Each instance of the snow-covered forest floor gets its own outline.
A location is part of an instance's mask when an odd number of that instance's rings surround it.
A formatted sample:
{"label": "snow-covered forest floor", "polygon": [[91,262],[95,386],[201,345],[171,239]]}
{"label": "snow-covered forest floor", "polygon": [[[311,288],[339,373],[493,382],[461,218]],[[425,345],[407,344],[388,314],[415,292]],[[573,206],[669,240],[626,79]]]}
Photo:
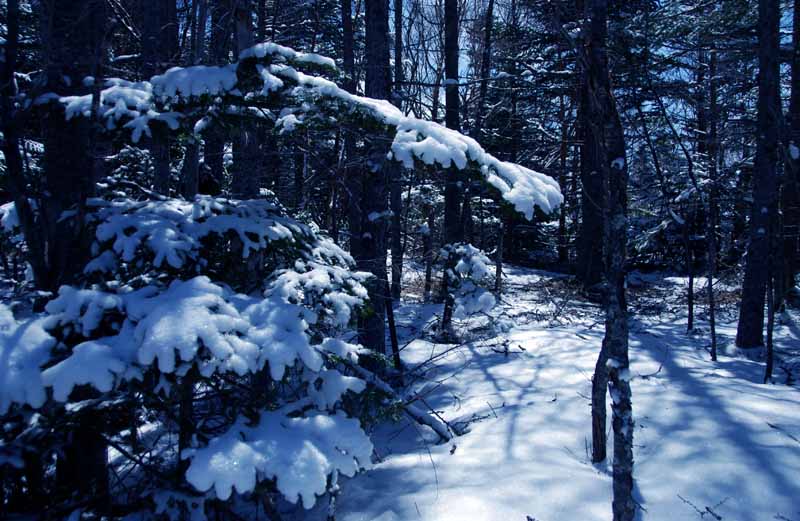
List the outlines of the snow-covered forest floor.
{"label": "snow-covered forest floor", "polygon": [[[431,433],[410,422],[383,424],[374,435],[379,461],[372,471],[345,482],[336,509],[336,521],[586,521],[611,519],[611,464],[593,465],[590,461],[590,381],[604,329],[599,307],[580,299],[570,280],[559,275],[513,267],[508,269],[503,300],[492,315],[462,325],[463,344],[435,344],[428,332],[442,306],[421,304],[411,294],[397,311],[403,361],[408,365],[412,389],[454,426],[468,431],[450,443],[437,445]],[[799,315],[782,316],[776,330],[776,349],[781,356],[773,385],[762,385],[764,363],[750,360],[732,348],[735,335],[736,302],[720,283],[719,296],[723,306],[718,327],[721,355],[717,363],[710,362],[705,307],[698,304],[695,335],[686,335],[685,279],[655,275],[632,276],[630,285],[631,331],[631,362],[635,424],[636,497],[641,506],[640,518],[650,520],[800,520],[800,390],[796,387],[796,362],[800,344]],[[327,505],[320,501],[312,515],[324,519]],[[703,305],[702,280],[697,281],[698,302]]]}

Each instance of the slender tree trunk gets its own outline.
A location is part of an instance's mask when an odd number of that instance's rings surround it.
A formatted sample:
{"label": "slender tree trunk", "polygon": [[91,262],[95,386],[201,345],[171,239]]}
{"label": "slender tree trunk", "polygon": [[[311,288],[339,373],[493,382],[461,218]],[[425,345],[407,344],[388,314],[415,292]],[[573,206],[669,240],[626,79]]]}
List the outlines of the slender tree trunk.
{"label": "slender tree trunk", "polygon": [[779,77],[779,32],[780,9],[778,0],[759,0],[759,84],[756,153],[753,181],[753,200],[750,222],[750,241],[748,245],[736,342],[738,347],[749,348],[763,346],[764,304],[768,273],[769,239],[768,232],[777,201],[777,177],[776,172],[778,157],[780,112]]}
{"label": "slender tree trunk", "polygon": [[[177,22],[172,16],[176,16],[174,0],[157,1],[145,2],[142,14],[142,65],[141,70],[144,80],[167,69],[171,63],[172,58],[177,55]],[[163,124],[152,126],[152,138],[148,144],[154,163],[153,191],[169,196],[171,171],[170,166],[171,160],[168,128]]]}
{"label": "slender tree trunk", "polygon": [[[185,147],[181,177],[181,195],[188,200],[192,200],[199,190],[199,161],[200,143],[196,138],[190,137]],[[200,57],[204,55],[205,49],[205,32],[207,17],[207,0],[195,0],[197,13],[197,17],[192,36],[192,47],[188,65],[196,65],[201,61]]]}
{"label": "slender tree trunk", "polygon": [[[352,164],[355,159],[356,149],[352,138],[345,129],[343,133],[344,177],[347,202],[347,214],[349,237],[349,251],[356,260],[360,255],[359,249],[361,234],[361,174]],[[344,88],[351,93],[356,93],[355,78],[354,41],[351,0],[341,0],[342,34],[342,39],[344,78]]]}
{"label": "slender tree trunk", "polygon": [[480,81],[478,99],[478,108],[473,136],[476,140],[480,140],[480,133],[482,129],[485,116],[488,91],[489,76],[491,72],[492,42],[494,18],[494,0],[489,0],[487,6],[484,24],[483,49],[481,60]]}
{"label": "slender tree trunk", "polygon": [[[598,144],[595,136],[590,135],[587,121],[589,109],[589,94],[586,90],[588,79],[582,79],[581,84],[585,86],[580,92],[578,116],[579,138],[582,143],[580,153],[581,217],[577,240],[577,250],[576,275],[585,290],[595,287],[602,280],[602,242],[603,216],[601,206],[603,188],[601,174],[596,168],[598,152]],[[586,75],[587,71],[581,70],[580,75]]]}
{"label": "slender tree trunk", "polygon": [[[385,315],[387,294],[386,251],[387,219],[389,183],[386,161],[387,150],[380,143],[368,143],[368,159],[361,172],[362,191],[361,206],[361,230],[360,243],[356,259],[359,269],[371,272],[374,277],[367,284],[371,306],[370,311],[364,316],[359,338],[362,345],[379,353],[385,353]],[[390,94],[390,74],[388,16],[388,0],[366,0],[365,67],[365,96],[380,99],[388,99]]]}
{"label": "slender tree trunk", "polygon": [[[233,169],[231,183],[231,192],[233,196],[244,199],[257,198],[261,180],[259,153],[259,144],[257,140],[257,132],[252,122],[242,121],[233,141]],[[252,7],[250,2],[235,2],[233,15],[235,23],[235,34],[236,38],[235,55],[250,47],[254,44],[254,36],[252,22]]]}
{"label": "slender tree trunk", "polygon": [[[594,379],[607,378],[609,391],[612,398],[612,424],[614,437],[613,486],[614,496],[612,506],[614,521],[632,521],[635,511],[633,497],[633,426],[628,355],[628,322],[625,289],[625,271],[627,240],[627,164],[623,129],[610,87],[606,46],[607,24],[607,0],[590,0],[590,23],[586,29],[583,59],[586,87],[583,92],[588,95],[586,120],[588,124],[584,146],[595,148],[597,162],[590,166],[601,175],[602,184],[604,293],[605,333],[597,367],[604,366]],[[601,414],[593,400],[593,418],[598,418]],[[593,432],[597,429],[593,420]]]}
{"label": "slender tree trunk", "polygon": [[[211,29],[209,55],[210,60],[216,64],[220,64],[228,60],[232,34],[233,34],[232,10],[230,4],[230,0],[219,0],[212,3],[211,16]],[[222,128],[216,125],[207,130],[204,136],[204,162],[209,169],[209,173],[214,182],[220,186],[224,186],[224,158],[225,136]]]}
{"label": "slender tree trunk", "polygon": [[[43,137],[45,148],[43,163],[43,199],[38,203],[45,239],[44,250],[48,274],[39,283],[45,289],[54,291],[62,284],[75,283],[81,274],[86,261],[91,239],[84,225],[86,199],[93,193],[94,151],[90,118],[77,117],[67,121],[61,104],[52,103],[43,122]],[[41,3],[42,28],[41,39],[44,50],[47,90],[63,96],[93,94],[95,107],[97,91],[83,81],[87,76],[102,77],[101,62],[106,34],[107,15],[105,2],[98,0],[61,0]],[[88,500],[100,510],[104,510],[108,500],[108,481],[106,461],[106,447],[97,418],[91,412],[81,415],[58,460],[57,482],[59,489],[78,493],[79,497]]]}
{"label": "slender tree trunk", "polygon": [[791,291],[796,285],[795,278],[800,268],[798,260],[800,243],[800,0],[795,0],[793,11],[793,31],[792,44],[794,51],[792,58],[791,87],[788,119],[788,149],[786,155],[785,167],[781,201],[783,224],[783,255],[785,268],[784,273],[783,289],[787,292]]}
{"label": "slender tree trunk", "polygon": [[711,341],[711,357],[713,361],[717,361],[716,314],[716,308],[714,288],[714,279],[716,275],[718,250],[716,228],[718,208],[717,197],[718,127],[717,72],[717,50],[711,49],[709,70],[710,78],[710,85],[708,151],[709,156],[708,161],[709,182],[708,199],[707,254],[707,269],[708,273],[707,290],[710,335]]}
{"label": "slender tree trunk", "polygon": [[505,227],[503,218],[501,215],[498,233],[498,239],[496,253],[496,259],[495,282],[494,291],[496,295],[500,295],[502,291],[503,255],[504,247],[504,239],[505,233],[504,229]]}
{"label": "slender tree trunk", "polygon": [[20,149],[21,141],[14,101],[17,94],[15,77],[17,60],[19,33],[19,0],[8,0],[6,13],[7,25],[4,60],[0,62],[0,121],[4,138],[3,147],[8,181],[7,185],[17,210],[27,247],[27,258],[32,268],[37,286],[45,288],[49,277],[49,260],[46,253],[47,237],[40,223],[40,219],[31,203]]}
{"label": "slender tree trunk", "polygon": [[694,254],[691,237],[693,225],[696,213],[694,209],[687,209],[683,226],[683,234],[685,263],[685,267],[688,277],[687,302],[687,333],[691,333],[694,329]]}
{"label": "slender tree trunk", "polygon": [[426,206],[425,209],[427,221],[427,232],[423,239],[423,245],[425,261],[424,302],[430,302],[432,286],[432,276],[434,255],[433,246],[433,242],[435,222],[434,206]]}
{"label": "slender tree trunk", "polygon": [[402,187],[401,169],[398,164],[387,165],[390,169],[391,173],[393,177],[390,182],[390,207],[392,212],[390,225],[391,229],[391,288],[390,293],[393,300],[400,300],[402,287],[403,259],[402,228],[402,212],[403,208],[402,201]]}
{"label": "slender tree trunk", "polygon": [[[565,95],[562,94],[559,98],[559,113],[561,125],[561,140],[559,154],[559,186],[563,194],[567,192],[567,166],[568,144],[568,123],[566,117],[566,108]],[[568,242],[566,220],[567,209],[566,202],[559,210],[558,233],[558,264],[563,267],[567,265],[569,261],[568,248]]]}
{"label": "slender tree trunk", "polygon": [[[389,166],[391,178],[390,185],[390,207],[392,214],[390,225],[391,245],[391,296],[393,300],[400,300],[402,287],[403,259],[402,228],[402,209],[403,169],[400,163],[395,162]],[[402,84],[404,80],[403,63],[403,41],[402,37],[403,25],[403,0],[394,0],[394,87],[392,95],[393,103],[402,110],[403,98],[403,89]]]}
{"label": "slender tree trunk", "polygon": [[[459,17],[457,0],[444,0],[444,26],[445,40],[444,44],[445,64],[445,122],[447,127],[460,132],[459,104],[460,104],[458,83],[459,79]],[[462,176],[454,166],[445,172],[444,207],[444,231],[445,243],[451,245],[461,242],[463,238],[463,229],[460,209]],[[448,273],[452,266],[452,259],[446,259],[442,287],[442,292],[445,302],[440,330],[447,337],[452,337],[452,316],[454,305],[454,299],[450,290],[453,282],[449,280]]]}

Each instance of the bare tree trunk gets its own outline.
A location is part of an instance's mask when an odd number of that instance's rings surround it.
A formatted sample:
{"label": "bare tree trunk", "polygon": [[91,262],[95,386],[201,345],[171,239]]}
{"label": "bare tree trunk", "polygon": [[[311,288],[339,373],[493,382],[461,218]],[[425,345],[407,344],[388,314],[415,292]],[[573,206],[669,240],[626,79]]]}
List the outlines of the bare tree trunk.
{"label": "bare tree trunk", "polygon": [[[374,277],[367,284],[372,309],[363,317],[359,339],[362,345],[379,353],[385,353],[385,323],[386,299],[391,297],[386,294],[386,241],[389,182],[386,161],[387,150],[379,143],[368,143],[368,159],[361,172],[362,196],[360,204],[361,232],[359,239],[358,255],[356,259],[359,269],[371,272]],[[388,16],[388,0],[366,0],[366,32],[365,36],[366,62],[365,94],[369,97],[388,100],[390,92],[390,74]]]}
{"label": "bare tree trunk", "polygon": [[[627,164],[623,130],[610,87],[606,47],[607,25],[607,0],[590,0],[590,23],[585,29],[585,50],[581,57],[586,85],[583,93],[588,94],[586,108],[587,133],[584,146],[593,148],[593,157],[596,161],[590,167],[601,175],[603,190],[603,243],[605,334],[597,366],[601,368],[594,378],[601,380],[607,377],[609,392],[612,398],[612,424],[614,437],[613,486],[614,497],[612,505],[614,521],[631,521],[635,513],[633,497],[633,426],[628,355],[628,322],[625,289],[625,272],[627,241]],[[601,413],[593,400],[593,418],[598,418]]]}
{"label": "bare tree trunk", "polygon": [[[251,122],[242,121],[233,141],[233,169],[231,183],[231,193],[236,197],[248,199],[257,197],[261,179],[259,155],[259,147],[256,130]],[[254,36],[252,24],[252,7],[250,2],[235,2],[233,17],[235,22],[236,50],[236,55],[254,44]]]}
{"label": "bare tree trunk", "polygon": [[503,243],[505,234],[504,227],[504,221],[501,215],[498,233],[498,239],[496,253],[496,259],[495,282],[494,290],[495,294],[500,295],[502,291],[503,255],[504,247]]}
{"label": "bare tree trunk", "polygon": [[780,112],[779,77],[779,36],[778,32],[780,13],[779,0],[759,0],[759,83],[757,133],[757,144],[753,182],[753,201],[750,223],[750,241],[748,246],[736,342],[738,347],[751,348],[763,345],[764,303],[768,275],[769,239],[768,233],[777,202],[777,177],[776,172],[778,157]]}
{"label": "bare tree trunk", "polygon": [[17,91],[15,77],[16,72],[19,34],[19,0],[8,0],[6,13],[7,25],[4,60],[0,62],[0,121],[4,138],[3,147],[8,181],[7,185],[15,205],[28,249],[26,257],[32,268],[37,286],[44,288],[49,274],[49,264],[46,252],[47,238],[31,203],[20,149],[21,141],[14,101]]}
{"label": "bare tree trunk", "polygon": [[434,258],[433,243],[435,221],[434,206],[425,206],[427,222],[427,233],[423,239],[423,244],[425,263],[424,301],[428,302],[431,296],[433,263]]}
{"label": "bare tree trunk", "polygon": [[796,286],[795,278],[800,268],[798,261],[800,242],[800,0],[795,0],[793,11],[793,28],[792,45],[794,50],[792,58],[791,87],[788,120],[788,130],[787,149],[781,202],[783,222],[783,256],[785,264],[783,290],[788,293]]}
{"label": "bare tree trunk", "polygon": [[688,277],[687,302],[687,332],[691,333],[694,329],[694,258],[691,237],[691,231],[695,218],[695,210],[691,209],[687,209],[685,216],[685,221],[683,225],[683,234],[685,261],[685,267]]}
{"label": "bare tree trunk", "polygon": [[[391,298],[398,301],[401,295],[402,287],[403,259],[402,228],[402,204],[403,174],[404,170],[400,164],[396,162],[389,165],[391,178],[390,185],[390,208],[392,213],[390,225],[391,247]],[[403,63],[403,0],[394,0],[394,87],[392,95],[394,104],[402,110],[403,100],[403,89],[402,84],[404,80]]]}
{"label": "bare tree trunk", "polygon": [[[200,143],[196,138],[190,137],[185,147],[181,177],[181,195],[188,200],[192,200],[199,190],[199,159]],[[191,53],[189,57],[189,65],[195,65],[199,63],[205,51],[205,31],[208,12],[208,5],[207,0],[195,0],[197,13],[196,23],[193,28]]]}
{"label": "bare tree trunk", "polygon": [[392,177],[390,184],[390,206],[392,214],[391,217],[391,288],[390,292],[392,299],[399,300],[401,295],[402,287],[403,259],[402,228],[402,212],[403,208],[402,201],[402,171],[398,164],[393,165],[387,165],[390,169]]}
{"label": "bare tree trunk", "polygon": [[718,208],[717,197],[718,129],[717,70],[717,50],[712,49],[710,55],[710,62],[709,67],[710,83],[709,118],[708,152],[709,190],[708,195],[707,258],[708,283],[707,292],[712,361],[717,361],[716,312],[714,285],[714,279],[716,275],[718,250],[716,228]]}
{"label": "bare tree trunk", "polygon": [[[211,28],[209,58],[213,63],[218,64],[228,60],[233,31],[232,12],[230,0],[219,0],[212,3],[211,14]],[[204,136],[204,161],[214,182],[220,186],[224,185],[224,158],[225,135],[223,130],[216,125],[207,130]]]}
{"label": "bare tree trunk", "polygon": [[[445,122],[447,127],[460,132],[460,124],[459,107],[460,103],[458,82],[459,74],[459,17],[457,0],[444,0],[445,66]],[[462,175],[454,166],[445,172],[444,208],[444,235],[446,244],[455,244],[463,241],[463,230],[460,207]],[[451,260],[447,259],[443,276],[442,291],[445,302],[440,330],[446,337],[452,337],[452,316],[454,305],[454,299],[450,291],[452,282],[448,280],[448,273],[451,267]]]}
{"label": "bare tree trunk", "polygon": [[[568,144],[568,122],[566,116],[566,108],[565,95],[562,94],[559,98],[559,113],[561,125],[561,138],[559,156],[559,186],[563,194],[567,192],[567,166]],[[567,208],[565,199],[565,203],[559,210],[558,233],[558,262],[563,268],[569,263],[568,247],[568,242],[566,220]]]}
{"label": "bare tree trunk", "polygon": [[[142,14],[142,53],[141,68],[142,76],[146,79],[167,69],[170,65],[172,60],[177,54],[177,23],[172,17],[176,16],[174,0],[157,1],[145,2]],[[171,161],[168,129],[164,123],[152,126],[152,138],[149,143],[149,147],[154,163],[153,191],[169,196],[171,171],[170,166]]]}
{"label": "bare tree trunk", "polygon": [[473,136],[476,140],[480,138],[480,132],[482,129],[486,111],[486,105],[488,93],[488,85],[491,68],[492,42],[494,18],[494,0],[489,0],[487,6],[484,24],[483,51],[481,59],[480,80],[478,99],[478,108]]}

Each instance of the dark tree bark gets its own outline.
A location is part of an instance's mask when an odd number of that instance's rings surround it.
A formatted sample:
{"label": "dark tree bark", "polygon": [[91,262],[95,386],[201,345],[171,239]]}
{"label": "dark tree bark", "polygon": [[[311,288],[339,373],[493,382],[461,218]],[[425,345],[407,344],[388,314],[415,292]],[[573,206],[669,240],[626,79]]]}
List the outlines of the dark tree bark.
{"label": "dark tree bark", "polygon": [[479,140],[485,116],[488,91],[489,76],[491,69],[492,42],[494,18],[494,0],[489,0],[487,6],[484,24],[483,46],[481,59],[480,80],[478,99],[478,106],[473,137]]}
{"label": "dark tree bark", "polygon": [[[579,97],[578,121],[579,139],[583,144],[580,149],[581,217],[577,241],[576,275],[585,290],[595,287],[602,280],[602,241],[603,217],[601,205],[603,189],[601,175],[593,165],[597,165],[598,149],[598,142],[588,129],[589,94],[586,90],[587,80],[582,78],[581,82],[582,88]],[[582,75],[587,73],[581,70]]]}
{"label": "dark tree bark", "polygon": [[49,260],[46,254],[47,238],[31,203],[20,150],[21,140],[19,129],[20,116],[15,107],[13,99],[17,94],[17,84],[14,80],[18,60],[19,26],[19,0],[8,0],[6,13],[7,29],[4,58],[0,63],[0,121],[4,138],[3,145],[8,181],[7,185],[15,205],[28,248],[27,259],[33,269],[35,280],[38,286],[45,287],[49,271]]}
{"label": "dark tree bark", "polygon": [[[94,166],[92,154],[91,125],[89,118],[73,118],[67,122],[62,106],[53,104],[45,117],[42,130],[45,145],[43,198],[40,204],[40,215],[45,244],[42,250],[45,254],[46,273],[41,273],[38,281],[43,289],[55,290],[62,284],[73,282],[81,273],[87,259],[88,241],[83,225],[86,198],[94,192],[92,173]],[[105,24],[105,3],[99,0],[65,1],[42,3],[42,42],[46,50],[46,78],[48,90],[63,95],[84,95],[93,92],[84,82],[86,76],[100,77],[100,57]],[[68,212],[69,218],[63,218],[64,212]],[[68,85],[62,78],[68,78]]]}
{"label": "dark tree bark", "polygon": [[[567,167],[568,145],[568,128],[565,95],[561,95],[559,99],[560,131],[559,170],[559,186],[563,194],[567,194]],[[567,227],[566,220],[567,210],[566,197],[564,204],[559,210],[558,233],[558,263],[563,267],[569,263]]]}
{"label": "dark tree bark", "polygon": [[435,222],[435,214],[433,205],[427,205],[425,208],[427,228],[427,233],[423,239],[423,245],[425,261],[424,301],[429,303],[431,295],[433,263],[435,254],[433,250],[433,242]]}
{"label": "dark tree bark", "polygon": [[[143,3],[142,20],[141,70],[143,78],[147,79],[165,70],[171,66],[173,58],[177,55],[177,18],[175,0],[154,0]],[[151,127],[152,137],[149,141],[149,147],[154,163],[153,191],[168,196],[170,187],[170,164],[171,160],[168,128],[164,124]]]}
{"label": "dark tree bark", "polygon": [[[388,196],[389,186],[386,143],[368,142],[367,160],[360,173],[361,190],[360,211],[360,235],[351,237],[351,241],[358,241],[355,258],[359,268],[375,275],[367,284],[371,305],[369,310],[362,318],[359,334],[360,344],[379,353],[385,353],[385,321],[387,276],[386,269],[386,247]],[[366,31],[365,36],[365,94],[369,97],[380,99],[390,99],[390,75],[388,13],[388,0],[367,0],[365,4]]]}
{"label": "dark tree bark", "polygon": [[[231,193],[234,197],[249,199],[257,197],[261,179],[260,170],[258,134],[253,124],[248,121],[241,121],[233,140],[233,163],[231,183]],[[235,56],[255,43],[252,23],[252,6],[250,1],[238,1],[234,2],[233,18],[235,25]]]}
{"label": "dark tree bark", "polygon": [[780,105],[779,82],[779,23],[780,13],[778,0],[759,0],[759,69],[758,80],[759,86],[757,128],[757,145],[753,179],[753,200],[749,228],[750,241],[748,245],[736,342],[740,348],[751,348],[763,345],[764,313],[765,294],[769,272],[768,260],[770,247],[769,233],[777,204],[777,178],[776,171],[779,154]]}
{"label": "dark tree bark", "polygon": [[391,230],[391,288],[390,293],[393,300],[399,300],[401,295],[402,287],[403,259],[402,226],[402,191],[403,187],[402,178],[402,170],[398,164],[388,165],[391,171],[392,176],[390,190],[390,208],[392,213],[390,226]]}
{"label": "dark tree bark", "polygon": [[[211,16],[211,28],[209,54],[210,61],[216,64],[222,63],[228,59],[233,31],[231,0],[219,0],[212,3]],[[204,136],[204,163],[209,169],[209,173],[213,183],[222,187],[224,183],[224,155],[225,137],[222,129],[215,125],[207,130]]]}
{"label": "dark tree bark", "polygon": [[[627,164],[623,129],[610,86],[606,46],[607,32],[607,0],[591,0],[588,4],[589,23],[585,30],[585,43],[582,59],[586,116],[584,147],[590,148],[590,156],[595,161],[588,166],[600,175],[602,190],[603,226],[602,230],[605,325],[605,333],[593,383],[593,435],[600,415],[605,413],[605,388],[601,400],[596,399],[600,381],[607,379],[609,392],[612,398],[612,422],[614,438],[613,485],[614,497],[612,507],[614,521],[632,521],[635,511],[633,497],[633,423],[629,380],[627,308],[625,290],[625,270],[627,243]],[[595,440],[593,447],[605,453],[604,440]],[[599,454],[593,454],[593,459],[597,462]]]}
{"label": "dark tree bark", "polygon": [[787,120],[788,134],[784,177],[781,202],[783,223],[783,238],[784,278],[782,288],[786,294],[796,286],[795,278],[800,269],[798,261],[800,242],[800,0],[795,0],[793,11],[793,29],[792,44],[794,51],[792,57],[791,90],[789,112]]}
{"label": "dark tree bark", "polygon": [[[390,166],[391,181],[390,186],[390,207],[392,214],[390,227],[391,243],[391,297],[395,300],[399,300],[402,288],[403,258],[402,229],[402,208],[403,170],[400,164],[396,162]],[[403,40],[402,36],[403,24],[403,0],[394,0],[394,78],[393,103],[402,109],[403,98],[402,85],[404,80],[403,63]]]}
{"label": "dark tree bark", "polygon": [[[66,120],[63,107],[55,103],[50,105],[42,129],[45,148],[43,164],[44,170],[43,196],[39,202],[40,224],[44,234],[45,273],[38,275],[37,282],[42,288],[54,291],[62,284],[75,283],[81,275],[87,259],[91,239],[84,225],[86,199],[93,193],[94,170],[92,122],[90,118],[78,117]],[[105,42],[107,17],[106,3],[101,0],[61,0],[41,3],[41,38],[45,53],[46,89],[63,96],[97,94],[89,82],[83,81],[87,76],[102,77],[101,59]],[[101,502],[107,501],[108,481],[106,466],[106,448],[100,429],[90,412],[81,416],[59,459],[57,477],[59,489],[74,492],[101,508]]]}
{"label": "dark tree bark", "polygon": [[[194,138],[190,138],[185,147],[181,177],[181,194],[185,199],[190,200],[199,192],[199,162],[200,142]],[[197,18],[193,28],[191,53],[188,60],[190,66],[198,64],[205,51],[205,37],[208,12],[208,0],[196,0]]]}
{"label": "dark tree bark", "polygon": [[[445,74],[445,124],[449,128],[460,132],[459,99],[458,77],[459,47],[458,39],[459,33],[458,0],[444,0],[444,31],[445,35],[444,48]],[[461,211],[461,191],[462,175],[454,166],[445,172],[444,207],[444,240],[446,244],[455,244],[463,241],[463,229]],[[442,291],[445,302],[440,329],[446,337],[451,336],[452,322],[452,315],[454,307],[454,300],[449,291],[450,283],[447,276],[447,271],[452,267],[447,259],[443,276]]]}
{"label": "dark tree bark", "polygon": [[[343,133],[343,150],[344,176],[346,196],[346,207],[349,236],[349,250],[352,256],[357,259],[360,255],[359,250],[361,231],[361,174],[353,164],[355,160],[356,150],[353,139],[345,129]],[[345,90],[351,93],[356,93],[355,74],[354,39],[351,0],[341,0],[342,34],[343,66],[344,78],[343,82]]]}
{"label": "dark tree bark", "polygon": [[714,279],[716,275],[718,250],[717,239],[718,189],[717,185],[718,139],[718,102],[717,98],[718,82],[716,77],[717,71],[717,51],[713,48],[710,54],[709,73],[710,77],[709,100],[708,169],[709,182],[708,197],[707,252],[707,269],[708,273],[707,292],[712,361],[717,361],[716,314],[716,305],[714,289]]}

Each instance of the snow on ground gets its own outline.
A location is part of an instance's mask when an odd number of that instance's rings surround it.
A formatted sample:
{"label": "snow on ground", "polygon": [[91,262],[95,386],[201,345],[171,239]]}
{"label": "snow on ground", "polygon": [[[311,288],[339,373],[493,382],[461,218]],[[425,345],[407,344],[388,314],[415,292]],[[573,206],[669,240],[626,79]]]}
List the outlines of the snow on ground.
{"label": "snow on ground", "polygon": [[[567,521],[610,520],[611,485],[610,464],[590,464],[590,380],[603,331],[597,310],[578,302],[562,302],[540,282],[554,279],[539,272],[511,269],[503,312],[514,317],[510,331],[455,347],[415,339],[403,351],[403,360],[411,367],[424,362],[433,354],[441,355],[415,385],[430,404],[451,422],[469,421],[469,432],[444,445],[434,445],[425,429],[408,423],[383,426],[376,435],[376,451],[382,459],[371,472],[345,482],[337,507],[337,521]],[[739,357],[723,356],[713,365],[706,350],[707,335],[686,336],[684,318],[664,313],[633,317],[631,324],[631,353],[635,420],[636,498],[643,508],[640,519],[677,521],[703,519],[800,521],[800,392],[794,387],[762,384],[763,364]],[[440,308],[434,305],[406,304],[397,311],[402,334],[410,338]],[[788,324],[777,331],[777,347],[785,349],[800,345],[800,329]],[[721,344],[732,344],[736,323],[721,323]],[[502,324],[500,317],[487,326]]]}

